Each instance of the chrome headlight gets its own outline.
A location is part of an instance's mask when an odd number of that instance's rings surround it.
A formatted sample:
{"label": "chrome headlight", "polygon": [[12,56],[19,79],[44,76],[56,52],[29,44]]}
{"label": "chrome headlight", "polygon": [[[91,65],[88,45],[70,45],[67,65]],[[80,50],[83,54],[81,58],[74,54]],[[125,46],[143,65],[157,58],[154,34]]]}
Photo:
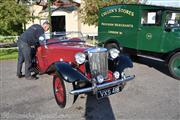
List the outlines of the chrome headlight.
{"label": "chrome headlight", "polygon": [[83,53],[78,53],[76,54],[75,55],[75,61],[79,64],[83,64],[84,63],[86,59],[86,55]]}
{"label": "chrome headlight", "polygon": [[104,77],[102,75],[98,75],[97,77],[97,81],[98,83],[102,83],[104,81]]}
{"label": "chrome headlight", "polygon": [[116,70],[113,74],[115,78],[115,79],[119,79],[120,75],[121,74],[117,71]]}
{"label": "chrome headlight", "polygon": [[120,52],[118,49],[114,48],[113,48],[109,50],[109,53],[112,59],[113,58],[114,59],[118,57]]}

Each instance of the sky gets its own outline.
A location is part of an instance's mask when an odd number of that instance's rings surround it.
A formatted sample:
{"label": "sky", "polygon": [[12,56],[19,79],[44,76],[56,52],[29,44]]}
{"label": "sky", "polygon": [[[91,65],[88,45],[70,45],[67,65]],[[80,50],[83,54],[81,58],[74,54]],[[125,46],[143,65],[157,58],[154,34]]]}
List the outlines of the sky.
{"label": "sky", "polygon": [[74,0],[75,2],[80,3],[82,1],[80,0]]}
{"label": "sky", "polygon": [[[180,0],[149,0],[145,0],[146,1],[147,1],[148,4],[160,5],[174,7],[180,7]],[[74,1],[79,3],[82,1],[80,0],[74,0]],[[142,0],[141,1],[145,1]]]}
{"label": "sky", "polygon": [[[178,7],[180,8],[180,0],[147,0],[147,4],[153,4],[153,5],[163,5],[163,6]],[[144,0],[141,0],[141,1],[144,1]],[[146,0],[145,1],[146,1]]]}

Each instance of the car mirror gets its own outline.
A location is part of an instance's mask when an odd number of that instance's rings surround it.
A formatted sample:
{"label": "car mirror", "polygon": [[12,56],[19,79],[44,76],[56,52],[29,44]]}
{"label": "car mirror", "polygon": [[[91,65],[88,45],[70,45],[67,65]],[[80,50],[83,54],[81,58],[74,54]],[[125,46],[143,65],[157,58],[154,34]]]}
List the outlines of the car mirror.
{"label": "car mirror", "polygon": [[165,31],[167,32],[171,32],[171,27],[169,26],[165,26]]}

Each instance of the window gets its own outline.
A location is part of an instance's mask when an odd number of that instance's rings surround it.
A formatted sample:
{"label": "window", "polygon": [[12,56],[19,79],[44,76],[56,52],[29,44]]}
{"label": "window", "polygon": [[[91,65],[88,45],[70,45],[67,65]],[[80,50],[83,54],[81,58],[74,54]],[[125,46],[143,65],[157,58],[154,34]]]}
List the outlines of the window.
{"label": "window", "polygon": [[170,12],[168,12],[166,16],[166,18],[165,22],[166,20],[165,24],[166,26],[171,27],[180,27],[180,13]]}
{"label": "window", "polygon": [[160,25],[161,21],[161,11],[160,10],[154,11],[150,11],[146,10],[144,11],[143,11],[141,20],[141,24],[146,25]]}

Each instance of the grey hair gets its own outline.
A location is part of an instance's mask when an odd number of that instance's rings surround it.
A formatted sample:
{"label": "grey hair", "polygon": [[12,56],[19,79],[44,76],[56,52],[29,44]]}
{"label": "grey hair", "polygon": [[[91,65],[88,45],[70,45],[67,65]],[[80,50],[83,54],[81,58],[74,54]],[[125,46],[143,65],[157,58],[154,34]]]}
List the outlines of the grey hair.
{"label": "grey hair", "polygon": [[51,24],[47,21],[46,21],[42,23],[44,24],[42,25],[48,24],[49,25]]}

